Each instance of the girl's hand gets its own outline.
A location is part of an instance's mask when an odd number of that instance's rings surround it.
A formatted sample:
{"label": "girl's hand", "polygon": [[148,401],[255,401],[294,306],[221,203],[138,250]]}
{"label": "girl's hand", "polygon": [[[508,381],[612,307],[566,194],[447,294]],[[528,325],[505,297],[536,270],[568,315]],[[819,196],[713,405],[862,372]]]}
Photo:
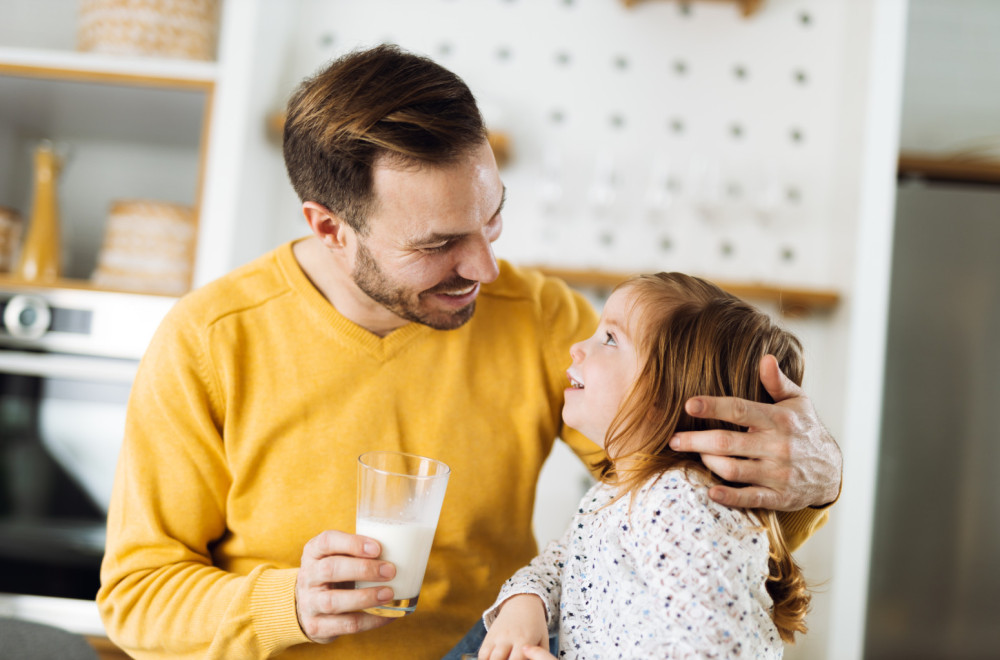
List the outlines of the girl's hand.
{"label": "girl's hand", "polygon": [[541,646],[548,647],[548,631],[544,605],[540,597],[532,594],[518,594],[504,601],[497,617],[491,626],[480,648],[478,656],[478,660],[526,660],[532,657],[546,657],[525,655],[525,647]]}
{"label": "girl's hand", "polygon": [[529,660],[557,660],[555,656],[549,653],[547,649],[540,646],[535,646],[531,647],[524,647],[523,651],[525,656]]}

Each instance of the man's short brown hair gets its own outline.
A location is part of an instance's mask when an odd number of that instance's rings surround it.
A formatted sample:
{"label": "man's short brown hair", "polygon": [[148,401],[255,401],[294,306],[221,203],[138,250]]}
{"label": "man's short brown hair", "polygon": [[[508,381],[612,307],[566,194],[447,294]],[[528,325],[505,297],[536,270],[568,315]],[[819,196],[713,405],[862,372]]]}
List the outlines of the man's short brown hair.
{"label": "man's short brown hair", "polygon": [[389,44],[345,55],[301,83],[289,101],[283,139],[284,160],[292,185],[301,200],[318,202],[345,220],[356,232],[367,234],[367,219],[374,202],[372,167],[384,157],[405,163],[439,165],[451,163],[486,140],[485,125],[470,89],[458,76],[427,58],[409,53]]}

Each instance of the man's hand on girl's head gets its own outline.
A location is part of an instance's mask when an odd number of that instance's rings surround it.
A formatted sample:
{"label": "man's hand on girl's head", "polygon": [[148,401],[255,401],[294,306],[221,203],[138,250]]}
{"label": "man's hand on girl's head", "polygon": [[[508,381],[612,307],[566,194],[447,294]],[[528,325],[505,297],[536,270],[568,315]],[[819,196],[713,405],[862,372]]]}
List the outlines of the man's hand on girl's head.
{"label": "man's hand on girl's head", "polygon": [[741,488],[714,485],[708,493],[712,499],[727,506],[792,511],[829,504],[838,497],[841,482],[842,456],[836,441],[819,420],[812,403],[802,390],[781,372],[774,357],[767,355],[760,362],[760,380],[777,404],[765,404],[732,397],[694,397],[686,402],[685,409],[691,416],[726,421],[749,428],[746,432],[715,430],[677,433],[670,443],[671,448],[679,451],[700,453],[705,464],[713,473],[730,482],[748,484]]}

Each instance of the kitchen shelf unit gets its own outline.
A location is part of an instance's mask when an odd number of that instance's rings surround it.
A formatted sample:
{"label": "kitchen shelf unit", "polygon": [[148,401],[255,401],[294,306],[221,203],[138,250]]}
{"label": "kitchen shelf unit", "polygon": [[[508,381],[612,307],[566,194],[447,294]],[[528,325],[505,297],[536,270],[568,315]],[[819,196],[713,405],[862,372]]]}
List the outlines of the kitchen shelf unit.
{"label": "kitchen shelf unit", "polygon": [[[31,147],[43,138],[68,147],[69,154],[58,184],[62,236],[64,280],[51,285],[92,287],[87,282],[96,262],[110,205],[113,200],[143,198],[190,205],[199,210],[217,71],[215,62],[113,56],[40,48],[0,48],[0,96],[5,100],[0,112],[0,144],[6,157],[0,162],[0,204],[18,209],[28,226],[32,207]],[[1,275],[4,282],[13,276]]]}

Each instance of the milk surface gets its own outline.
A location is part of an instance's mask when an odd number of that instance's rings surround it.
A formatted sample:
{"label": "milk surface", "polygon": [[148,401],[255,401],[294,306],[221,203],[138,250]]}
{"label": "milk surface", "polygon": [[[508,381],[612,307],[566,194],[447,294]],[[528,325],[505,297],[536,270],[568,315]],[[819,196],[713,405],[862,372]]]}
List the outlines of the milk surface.
{"label": "milk surface", "polygon": [[394,600],[418,597],[435,532],[434,527],[413,523],[379,519],[357,519],[355,533],[378,540],[382,547],[381,559],[393,563],[396,568],[396,577],[387,582],[357,582],[357,588],[377,586],[391,586],[394,591]]}

